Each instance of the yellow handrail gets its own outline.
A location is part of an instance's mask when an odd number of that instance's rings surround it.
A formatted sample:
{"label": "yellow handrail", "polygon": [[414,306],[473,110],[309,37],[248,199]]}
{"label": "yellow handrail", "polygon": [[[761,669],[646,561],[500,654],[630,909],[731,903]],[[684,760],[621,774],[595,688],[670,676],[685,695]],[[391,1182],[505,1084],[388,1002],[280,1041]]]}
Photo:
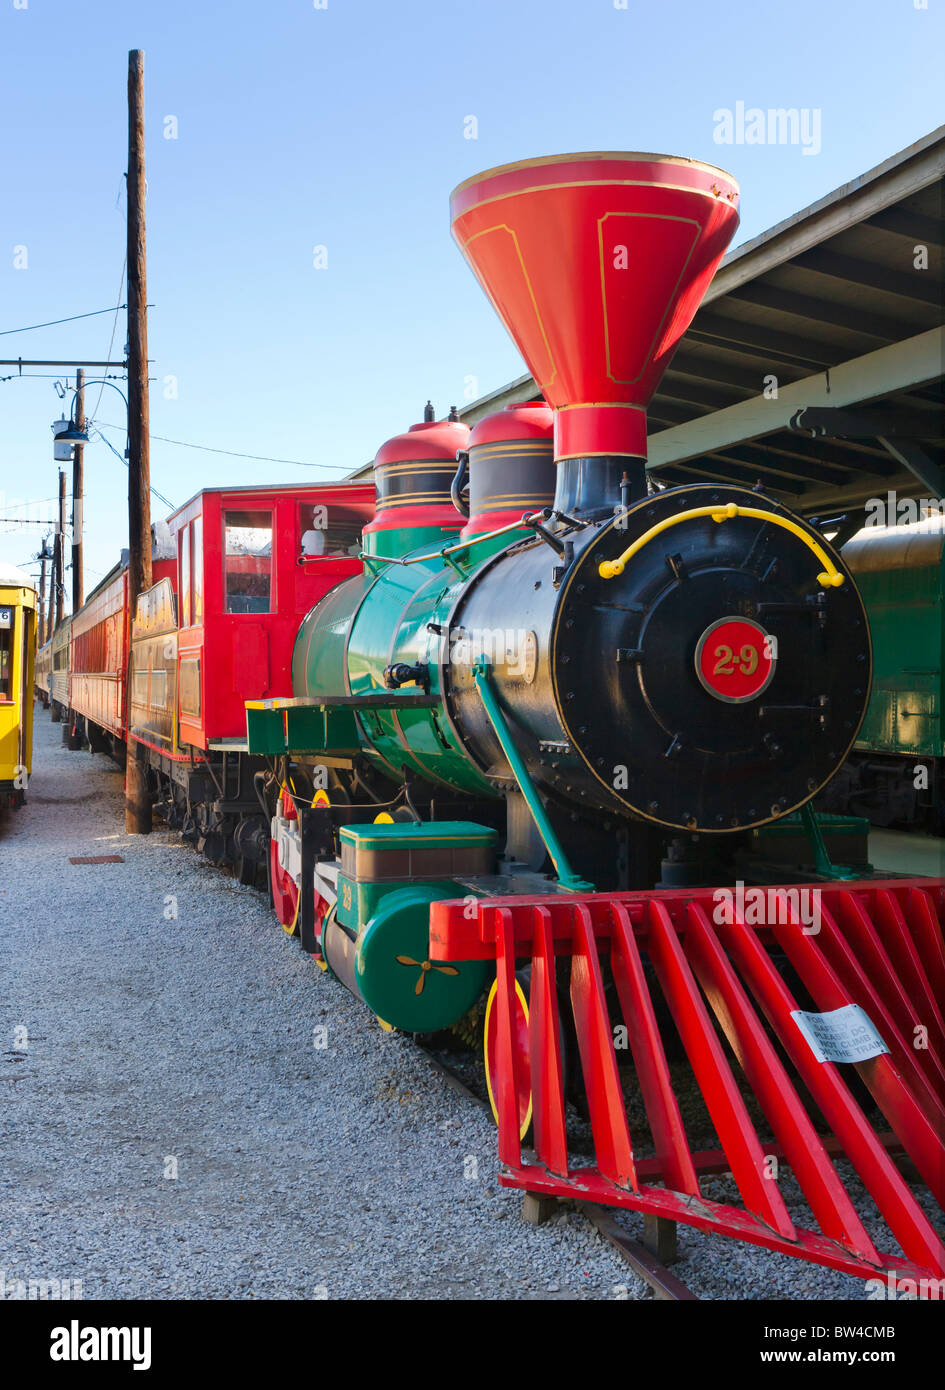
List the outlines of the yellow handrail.
{"label": "yellow handrail", "polygon": [[845,576],[838,571],[823,547],[794,521],[767,510],[741,506],[730,502],[721,507],[717,505],[691,509],[657,523],[629,546],[617,559],[600,562],[599,573],[606,580],[622,573],[627,562],[657,535],[683,521],[708,516],[718,523],[740,516],[750,517],[781,526],[803,541],[825,567],[817,576],[819,583],[825,588],[842,586]]}

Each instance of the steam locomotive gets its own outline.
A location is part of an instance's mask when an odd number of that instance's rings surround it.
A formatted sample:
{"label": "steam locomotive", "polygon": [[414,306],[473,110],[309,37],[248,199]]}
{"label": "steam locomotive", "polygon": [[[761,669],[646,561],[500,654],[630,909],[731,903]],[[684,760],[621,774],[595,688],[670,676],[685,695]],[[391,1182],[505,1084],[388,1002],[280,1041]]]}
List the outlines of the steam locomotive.
{"label": "steam locomotive", "polygon": [[[722,170],[685,158],[629,153],[551,156],[494,169],[463,182],[451,196],[453,235],[541,388],[543,400],[506,408],[468,428],[456,418],[426,418],[384,444],[375,458],[374,485],[206,490],[168,519],[177,561],[140,600],[132,621],[130,688],[110,687],[112,747],[147,759],[157,809],[214,859],[234,862],[244,883],[265,880],[281,925],[390,1026],[421,1034],[460,1025],[487,988],[485,963],[430,961],[429,905],[445,898],[517,896],[728,881],[766,829],[807,808],[846,760],[868,705],[872,662],[868,618],[848,565],[816,528],[758,490],[705,483],[653,490],[646,477],[646,407],[737,226],[738,185]],[[94,739],[107,724],[86,697],[74,695],[66,713],[71,735]]]}

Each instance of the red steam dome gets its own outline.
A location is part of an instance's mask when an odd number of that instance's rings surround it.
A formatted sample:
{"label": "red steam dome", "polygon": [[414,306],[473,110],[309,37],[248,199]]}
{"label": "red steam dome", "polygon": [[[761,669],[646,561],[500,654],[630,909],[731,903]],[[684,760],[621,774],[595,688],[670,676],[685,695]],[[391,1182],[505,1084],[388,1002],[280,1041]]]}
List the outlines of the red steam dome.
{"label": "red steam dome", "polygon": [[450,489],[457,465],[457,451],[466,448],[469,434],[468,427],[457,419],[434,421],[432,406],[427,405],[428,418],[382,444],[375,458],[376,511],[374,519],[363,529],[364,546],[371,554],[400,555],[427,542],[441,544],[446,536],[456,533],[464,523],[451,501]]}
{"label": "red steam dome", "polygon": [[512,404],[475,424],[468,440],[469,476],[469,518],[462,532],[463,539],[517,522],[525,512],[534,512],[552,504],[555,490],[555,470],[553,458],[553,412],[543,400]]}

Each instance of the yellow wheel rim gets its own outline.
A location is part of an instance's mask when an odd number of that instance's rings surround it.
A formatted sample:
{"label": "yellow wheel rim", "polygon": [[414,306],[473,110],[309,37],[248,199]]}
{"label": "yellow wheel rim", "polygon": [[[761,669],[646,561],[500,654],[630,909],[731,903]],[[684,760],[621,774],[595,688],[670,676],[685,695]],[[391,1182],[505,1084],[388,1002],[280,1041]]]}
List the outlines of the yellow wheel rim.
{"label": "yellow wheel rim", "polygon": [[[330,798],[325,790],[321,789],[315,792],[312,804],[314,806],[331,807]],[[322,972],[327,972],[328,966],[324,958],[317,958],[313,956],[313,961]]]}
{"label": "yellow wheel rim", "polygon": [[[301,901],[301,889],[300,887],[297,897],[294,915],[290,924],[283,924],[283,931],[290,936],[298,935],[298,923]],[[330,806],[330,800],[325,790],[317,790],[312,803],[313,806]],[[283,790],[292,795],[295,788],[288,788],[283,782]],[[322,963],[318,962],[323,970],[327,967]]]}
{"label": "yellow wheel rim", "polygon": [[[298,930],[298,921],[301,898],[300,891],[297,895],[295,909],[291,923],[280,923],[285,934],[292,936],[296,935]],[[294,788],[290,789],[289,785],[285,781],[281,784],[279,802],[284,808],[284,797],[289,796],[294,807]]]}
{"label": "yellow wheel rim", "polygon": [[296,935],[298,931],[298,922],[301,900],[301,890],[297,894],[295,909],[291,923],[287,924],[283,924],[283,930],[287,935],[292,936]]}
{"label": "yellow wheel rim", "polygon": [[[496,1124],[498,1124],[498,1113],[496,1101],[492,1086],[488,1052],[489,1029],[492,1012],[497,993],[498,980],[493,982],[488,998],[484,1022],[483,1037],[483,1049],[487,1086],[490,1105]],[[533,1098],[530,1087],[527,1112],[520,1128],[520,1139],[524,1139],[531,1123],[533,1108]],[[515,989],[527,1026],[529,1018],[528,1005],[520,984],[516,978]]]}
{"label": "yellow wheel rim", "polygon": [[382,812],[374,818],[374,824],[394,824],[393,817],[388,812]]}

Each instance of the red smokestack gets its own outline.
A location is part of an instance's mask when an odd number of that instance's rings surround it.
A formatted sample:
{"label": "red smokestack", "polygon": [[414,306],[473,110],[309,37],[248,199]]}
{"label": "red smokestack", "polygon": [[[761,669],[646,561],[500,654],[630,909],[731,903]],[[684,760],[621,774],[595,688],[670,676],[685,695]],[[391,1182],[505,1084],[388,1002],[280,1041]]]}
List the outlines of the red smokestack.
{"label": "red smokestack", "polygon": [[646,457],[646,408],[679,340],[690,323],[737,226],[738,185],[728,174],[710,165],[679,157],[619,152],[548,156],[490,170],[461,183],[450,196],[453,234],[555,413],[555,460]]}

